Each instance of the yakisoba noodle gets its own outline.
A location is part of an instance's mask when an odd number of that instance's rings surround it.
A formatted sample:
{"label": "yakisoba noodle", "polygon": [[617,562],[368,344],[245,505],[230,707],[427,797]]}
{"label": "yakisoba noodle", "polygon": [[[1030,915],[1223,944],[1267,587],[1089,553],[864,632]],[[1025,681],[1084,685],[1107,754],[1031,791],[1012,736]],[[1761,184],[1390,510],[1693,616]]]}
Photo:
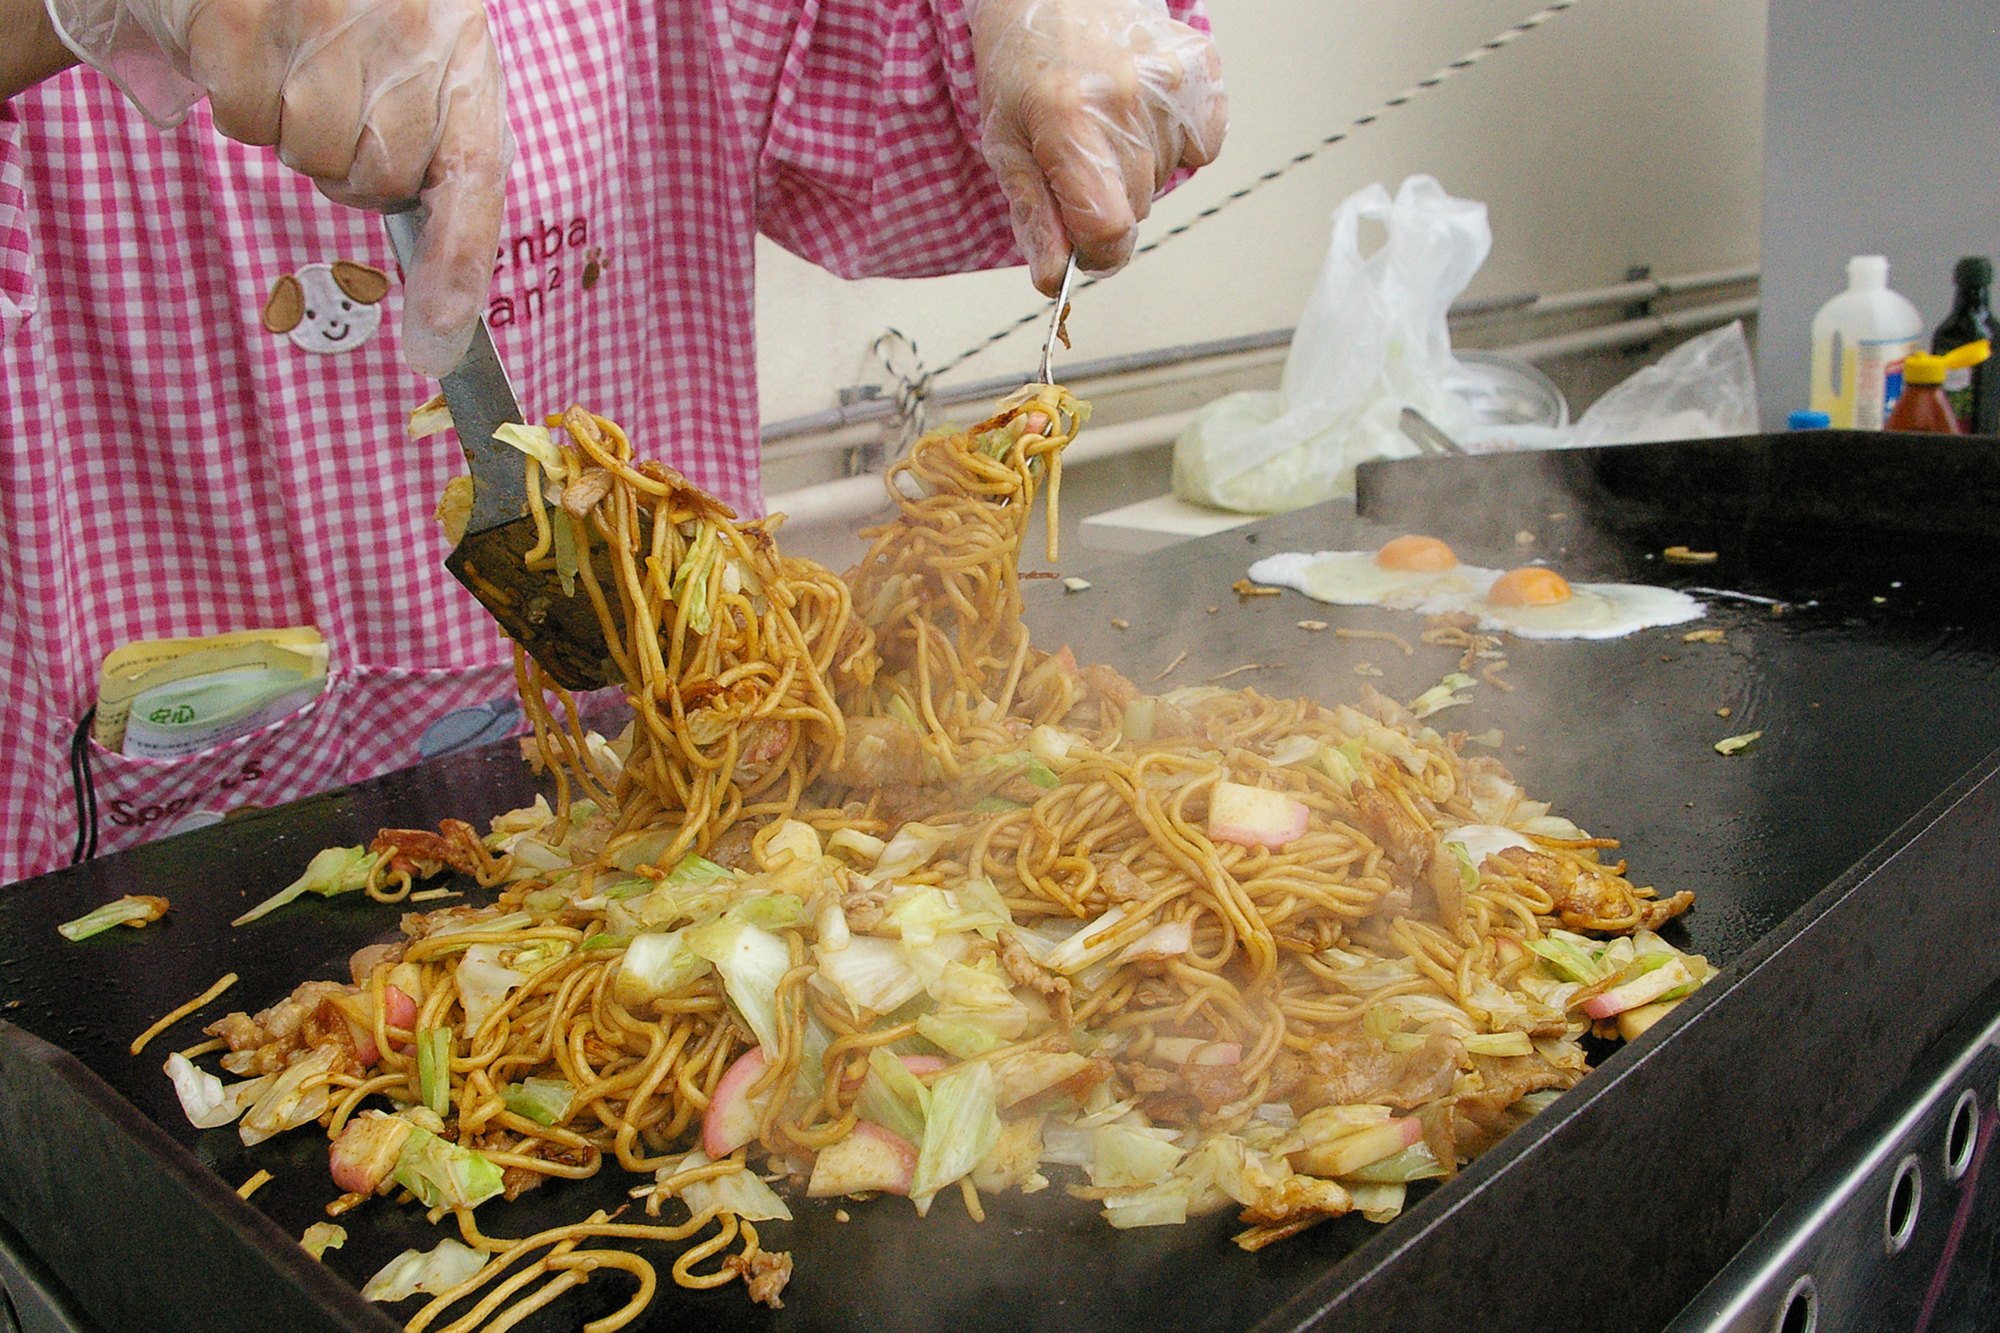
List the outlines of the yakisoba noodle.
{"label": "yakisoba noodle", "polygon": [[[740,819],[776,816],[796,807],[819,765],[839,759],[845,723],[829,681],[834,653],[851,634],[848,587],[824,568],[779,554],[770,522],[736,523],[733,511],[657,462],[635,462],[630,442],[615,424],[572,407],[560,420],[570,445],[561,447],[569,478],[558,513],[549,514],[532,459],[529,492],[540,523],[567,527],[582,589],[598,610],[610,652],[638,717],[615,795],[614,839],[672,822],[680,834],[659,856],[670,863],[684,852],[704,850]],[[598,780],[583,754],[573,707],[560,727],[541,705],[542,692],[524,678],[522,694],[534,704],[537,741],[558,770],[593,794]],[[592,553],[600,548],[610,557],[610,587],[600,582]]]}
{"label": "yakisoba noodle", "polygon": [[[888,479],[897,510],[845,581],[777,551],[773,522],[743,523],[666,468],[640,461],[615,425],[573,408],[528,466],[544,543],[597,608],[636,717],[616,742],[586,734],[571,701],[522,658],[522,695],[559,799],[500,817],[483,841],[465,826],[382,832],[365,876],[378,889],[451,865],[499,891],[495,904],[405,917],[404,940],[356,955],[353,985],[311,981],[274,1010],[218,1023],[231,1071],[275,1076],[244,1116],[246,1138],[317,1119],[328,1125],[343,1212],[378,1192],[413,1196],[462,1238],[401,1262],[432,1294],[409,1328],[503,1327],[603,1268],[636,1282],[631,1300],[591,1329],[620,1328],[651,1300],[660,1255],[683,1287],[746,1281],[752,1297],[777,1305],[792,1260],[763,1248],[758,1224],[790,1215],[760,1171],[813,1195],[907,1193],[921,1212],[953,1193],[978,1217],[981,1193],[1046,1187],[1050,1170],[1119,1226],[1155,1225],[1234,1206],[1250,1249],[1351,1209],[1391,1218],[1413,1181],[1449,1175],[1584,1073],[1583,1034],[1630,1035],[1709,975],[1650,930],[1690,903],[1633,886],[1595,840],[1524,795],[1506,773],[1379,694],[1336,708],[1211,687],[1152,695],[1112,670],[1032,647],[1022,624],[1018,556],[1038,493],[1056,497],[1061,452],[1086,413],[1063,389],[1024,389],[979,427],[925,437]],[[638,1177],[645,1218],[598,1216],[519,1240],[486,1236],[472,1210],[487,1197],[598,1172],[607,1157]],[[408,1295],[393,1264],[368,1289],[386,1300]]]}

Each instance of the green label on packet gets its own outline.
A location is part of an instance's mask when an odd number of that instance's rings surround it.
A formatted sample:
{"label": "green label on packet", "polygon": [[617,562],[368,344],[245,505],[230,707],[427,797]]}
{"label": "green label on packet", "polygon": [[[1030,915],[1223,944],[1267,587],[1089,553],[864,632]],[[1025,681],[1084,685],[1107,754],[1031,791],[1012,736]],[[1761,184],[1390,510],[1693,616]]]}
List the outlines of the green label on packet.
{"label": "green label on packet", "polygon": [[183,757],[252,731],[300,707],[320,692],[325,677],[309,678],[300,671],[280,668],[248,667],[209,673],[157,686],[133,699],[121,748],[127,756],[166,760]]}
{"label": "green label on packet", "polygon": [[322,678],[326,672],[328,649],[316,630],[309,627],[237,632],[200,639],[149,640],[127,644],[108,655],[103,666],[92,730],[93,739],[107,750],[121,751],[133,700],[151,689],[174,681],[235,668],[285,669],[295,671],[306,679]]}

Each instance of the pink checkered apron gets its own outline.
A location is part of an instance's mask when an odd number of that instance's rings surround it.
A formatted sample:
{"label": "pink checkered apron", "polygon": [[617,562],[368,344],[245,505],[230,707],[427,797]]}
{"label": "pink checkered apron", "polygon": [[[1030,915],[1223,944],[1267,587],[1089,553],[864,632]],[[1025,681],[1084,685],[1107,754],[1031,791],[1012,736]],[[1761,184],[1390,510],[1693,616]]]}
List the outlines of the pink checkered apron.
{"label": "pink checkered apron", "polygon": [[[175,132],[156,134],[93,71],[75,70],[0,106],[0,524],[0,682],[7,692],[0,760],[0,883],[69,861],[79,828],[67,761],[107,651],[130,640],[315,624],[333,652],[325,694],[262,730],[185,759],[146,762],[87,746],[103,851],[411,764],[440,737],[505,733],[512,659],[493,623],[446,573],[433,503],[462,460],[449,436],[409,441],[405,415],[434,388],[402,367],[394,334],[401,294],[378,220],[330,205],[270,155],[214,136],[201,107]],[[958,0],[492,1],[519,150],[487,318],[527,412],[581,403],[625,423],[644,453],[662,458],[747,512],[759,511],[752,246],[757,230],[839,273],[911,276],[1018,262],[998,190],[977,154],[971,57]],[[305,296],[289,323],[269,298],[287,274]],[[367,269],[390,275],[386,296],[370,298]]]}

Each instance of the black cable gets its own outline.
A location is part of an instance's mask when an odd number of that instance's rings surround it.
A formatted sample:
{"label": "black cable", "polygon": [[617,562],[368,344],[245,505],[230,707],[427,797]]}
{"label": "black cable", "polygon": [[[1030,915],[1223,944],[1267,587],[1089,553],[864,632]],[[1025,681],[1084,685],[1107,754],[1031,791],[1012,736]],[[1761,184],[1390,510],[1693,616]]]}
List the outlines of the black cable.
{"label": "black cable", "polygon": [[70,862],[73,866],[94,857],[98,847],[98,815],[93,773],[90,764],[90,738],[96,711],[94,705],[83,717],[73,733],[70,749],[70,770],[77,821],[77,835]]}

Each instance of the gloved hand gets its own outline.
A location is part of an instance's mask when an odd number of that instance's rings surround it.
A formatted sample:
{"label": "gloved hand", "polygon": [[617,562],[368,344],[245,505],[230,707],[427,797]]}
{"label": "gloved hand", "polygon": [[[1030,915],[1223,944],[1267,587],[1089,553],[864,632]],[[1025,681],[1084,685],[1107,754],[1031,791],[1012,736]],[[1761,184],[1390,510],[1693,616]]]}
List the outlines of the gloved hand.
{"label": "gloved hand", "polygon": [[479,0],[45,0],[64,44],[111,77],[153,124],[170,128],[205,94],[218,131],[243,143],[275,146],[282,162],[312,178],[325,196],[343,204],[386,211],[420,201],[428,213],[419,253],[405,273],[404,352],[412,367],[436,376],[457,363],[485,300],[500,229],[504,182],[514,149],[505,121],[503,75]]}
{"label": "gloved hand", "polygon": [[970,16],[980,105],[982,150],[1010,201],[1014,231],[1037,287],[1051,296],[1058,290],[1071,248],[1086,271],[1107,272],[1123,266],[1133,251],[1137,223],[1148,214],[1152,198],[1177,168],[1206,166],[1218,152],[1226,130],[1227,110],[1215,48],[1203,33],[1168,16],[1161,0],[971,0]]}

